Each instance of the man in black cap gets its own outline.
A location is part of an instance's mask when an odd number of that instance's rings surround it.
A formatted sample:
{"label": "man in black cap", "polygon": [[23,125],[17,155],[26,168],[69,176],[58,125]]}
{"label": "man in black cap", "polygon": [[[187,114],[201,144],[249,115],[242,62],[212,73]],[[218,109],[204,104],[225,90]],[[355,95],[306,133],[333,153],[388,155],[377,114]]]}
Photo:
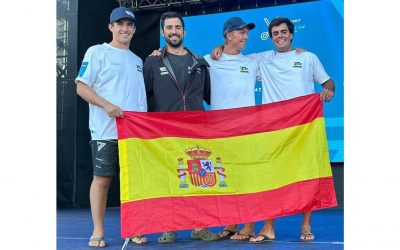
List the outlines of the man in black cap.
{"label": "man in black cap", "polygon": [[[130,43],[136,29],[135,24],[135,16],[129,9],[122,7],[112,10],[108,27],[113,37],[111,42],[93,46],[88,49],[83,60],[78,76],[75,81],[77,85],[77,94],[89,103],[89,126],[91,134],[92,157],[93,163],[93,179],[90,189],[90,203],[94,228],[88,244],[91,247],[105,247],[106,243],[104,239],[104,220],[106,209],[108,190],[114,175],[117,175],[119,166],[117,133],[115,117],[123,117],[123,110],[128,110],[146,112],[147,108],[146,96],[142,70],[143,64],[141,59],[129,50]],[[140,244],[147,243],[147,238],[140,236],[133,236],[129,238],[133,243]]]}

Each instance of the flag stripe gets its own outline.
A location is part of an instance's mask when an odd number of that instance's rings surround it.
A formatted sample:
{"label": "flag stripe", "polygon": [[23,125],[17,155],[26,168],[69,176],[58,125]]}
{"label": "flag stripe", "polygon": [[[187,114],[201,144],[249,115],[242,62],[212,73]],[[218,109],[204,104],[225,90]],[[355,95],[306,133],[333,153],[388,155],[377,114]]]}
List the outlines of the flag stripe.
{"label": "flag stripe", "polygon": [[335,195],[334,186],[332,177],[326,177],[294,183],[281,188],[252,194],[185,197],[170,197],[150,199],[131,202],[121,204],[121,223],[122,237],[125,238],[133,235],[198,228],[213,226],[220,226],[258,221],[273,218],[309,211],[325,208],[337,206]]}
{"label": "flag stripe", "polygon": [[[127,173],[126,169],[130,169],[131,175],[121,175],[121,202],[144,199],[172,196],[178,196],[220,194],[236,194],[254,193],[284,186],[295,182],[322,177],[332,176],[325,134],[325,124],[323,118],[319,118],[310,123],[277,131],[219,139],[163,138],[149,140],[135,139],[120,140],[120,150],[125,154],[120,156],[121,173]],[[221,167],[223,167],[226,178],[227,187],[219,187],[220,175],[216,172],[217,182],[213,187],[201,188],[194,187],[203,182],[198,175],[190,176],[187,170],[186,181],[189,186],[188,188],[180,188],[181,181],[178,175],[178,158],[183,158],[183,168],[187,169],[190,157],[185,154],[185,149],[201,144],[213,151],[209,158],[216,167],[216,157],[221,157]],[[290,157],[279,157],[284,154]],[[284,145],[284,147],[278,147],[274,145]],[[326,142],[321,144],[321,140]],[[191,183],[192,178],[195,183]]]}
{"label": "flag stripe", "polygon": [[319,95],[315,94],[310,96],[305,96],[296,98],[286,101],[256,106],[224,110],[218,110],[202,112],[197,111],[181,112],[159,112],[155,113],[135,112],[124,112],[124,118],[117,118],[118,135],[119,139],[134,138],[153,139],[151,138],[170,137],[209,138],[224,138],[234,136],[251,134],[278,130],[307,123],[312,121],[318,117],[323,117],[323,111]]}
{"label": "flag stripe", "polygon": [[[125,118],[117,120],[119,140],[121,191],[121,221],[123,238],[131,235],[251,222],[324,208],[332,207],[337,205],[329,159],[322,105],[318,95],[311,95],[260,106],[228,110],[210,111],[155,113],[124,112]],[[200,184],[208,184],[213,186],[195,187]],[[215,167],[216,172],[211,172],[211,165]]]}

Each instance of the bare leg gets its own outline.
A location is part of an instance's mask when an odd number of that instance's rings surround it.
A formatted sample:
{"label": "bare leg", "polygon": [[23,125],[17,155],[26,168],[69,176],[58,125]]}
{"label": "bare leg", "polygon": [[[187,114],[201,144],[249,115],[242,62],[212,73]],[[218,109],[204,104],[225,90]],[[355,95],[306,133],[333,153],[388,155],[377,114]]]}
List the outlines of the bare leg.
{"label": "bare leg", "polygon": [[[107,198],[109,187],[113,177],[94,176],[90,189],[90,201],[91,209],[93,224],[93,231],[92,236],[93,238],[98,237],[104,237],[105,232],[104,231],[104,220],[106,208]],[[99,242],[89,242],[89,246],[97,246],[102,247],[106,243],[103,241]]]}
{"label": "bare leg", "polygon": [[305,212],[303,215],[303,218],[301,230],[301,234],[300,239],[306,241],[311,241],[315,238],[311,231],[311,224],[310,226],[311,220],[311,216],[312,212],[310,210],[309,212]]}
{"label": "bare leg", "polygon": [[[259,235],[265,235],[268,239],[273,240],[275,239],[274,226],[274,219],[268,219],[270,220],[266,220],[264,226],[258,234]],[[255,236],[257,237],[252,237],[248,240],[252,242],[257,242],[262,240],[265,238],[261,236]]]}

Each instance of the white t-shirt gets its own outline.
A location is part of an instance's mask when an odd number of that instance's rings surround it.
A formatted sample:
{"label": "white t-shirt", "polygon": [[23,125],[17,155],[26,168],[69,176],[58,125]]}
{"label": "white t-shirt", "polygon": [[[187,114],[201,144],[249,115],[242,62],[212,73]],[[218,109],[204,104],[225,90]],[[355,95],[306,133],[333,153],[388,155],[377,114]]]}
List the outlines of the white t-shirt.
{"label": "white t-shirt", "polygon": [[314,86],[314,81],[321,84],[330,79],[329,75],[325,72],[324,68],[316,55],[309,52],[304,52],[298,54],[294,51],[279,53],[271,50],[255,54],[251,54],[250,57],[258,59],[261,74],[262,84],[262,94],[263,104],[284,100],[315,93]]}
{"label": "white t-shirt", "polygon": [[[147,111],[147,105],[146,94],[143,76],[143,63],[141,59],[129,50],[116,48],[106,43],[93,46],[86,51],[78,76],[75,81],[76,83],[79,81],[89,86],[101,97],[125,111],[139,111],[143,112]],[[93,105],[89,103],[89,128],[91,132],[92,140],[118,139],[115,118],[110,118],[103,108]]]}
{"label": "white t-shirt", "polygon": [[259,74],[259,69],[257,60],[244,55],[243,54],[233,55],[222,53],[220,60],[212,60],[209,55],[204,56],[205,60],[210,64],[210,69],[209,67],[211,82],[211,110],[236,108],[255,105],[255,83]]}

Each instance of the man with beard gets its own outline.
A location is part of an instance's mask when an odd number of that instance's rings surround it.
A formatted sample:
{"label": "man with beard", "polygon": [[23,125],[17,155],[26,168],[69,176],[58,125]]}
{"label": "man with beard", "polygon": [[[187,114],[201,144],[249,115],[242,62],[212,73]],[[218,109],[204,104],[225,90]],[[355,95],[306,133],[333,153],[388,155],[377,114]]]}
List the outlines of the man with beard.
{"label": "man with beard", "polygon": [[185,34],[183,18],[177,12],[166,12],[161,17],[160,21],[161,29],[161,33],[165,39],[166,45],[161,51],[161,56],[151,56],[147,57],[144,65],[144,75],[148,104],[148,111],[156,112],[183,111],[204,110],[203,100],[210,104],[210,81],[208,68],[208,64],[203,57],[199,56],[189,49],[183,46],[183,41]]}
{"label": "man with beard", "polygon": [[[210,104],[210,78],[208,68],[208,64],[203,57],[196,55],[194,52],[183,46],[183,40],[185,35],[184,22],[181,16],[175,12],[165,12],[160,19],[161,33],[165,39],[166,45],[161,51],[161,56],[151,56],[147,57],[144,65],[144,76],[148,105],[148,111],[155,112],[189,111],[200,110],[204,110],[203,100]],[[191,239],[214,240],[219,240],[218,234],[214,234],[206,228],[192,230]],[[158,239],[158,243],[171,243],[176,241],[176,232],[164,232],[162,236]]]}

